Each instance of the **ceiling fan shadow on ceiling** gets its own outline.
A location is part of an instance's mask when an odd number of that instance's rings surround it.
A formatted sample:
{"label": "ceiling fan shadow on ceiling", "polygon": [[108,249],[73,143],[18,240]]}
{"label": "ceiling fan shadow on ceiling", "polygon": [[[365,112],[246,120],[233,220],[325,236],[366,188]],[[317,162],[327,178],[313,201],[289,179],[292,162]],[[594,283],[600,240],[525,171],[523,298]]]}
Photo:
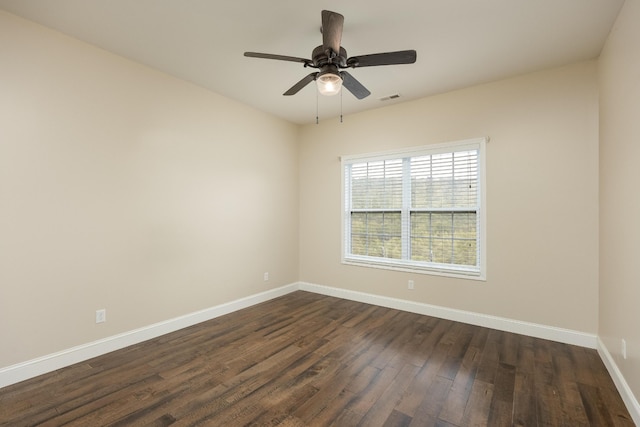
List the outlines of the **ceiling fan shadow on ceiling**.
{"label": "ceiling fan shadow on ceiling", "polygon": [[343,86],[358,99],[364,99],[372,93],[347,71],[341,71],[347,68],[354,68],[415,63],[417,55],[415,50],[407,50],[348,57],[346,51],[341,45],[341,39],[343,30],[344,16],[338,13],[322,10],[322,39],[323,44],[312,50],[311,59],[280,55],[252,52],[245,52],[244,56],[248,57],[279,60],[302,63],[306,69],[307,66],[319,70],[307,75],[289,89],[282,95],[287,96],[294,95],[311,82],[316,81],[319,93],[328,96],[338,94]]}

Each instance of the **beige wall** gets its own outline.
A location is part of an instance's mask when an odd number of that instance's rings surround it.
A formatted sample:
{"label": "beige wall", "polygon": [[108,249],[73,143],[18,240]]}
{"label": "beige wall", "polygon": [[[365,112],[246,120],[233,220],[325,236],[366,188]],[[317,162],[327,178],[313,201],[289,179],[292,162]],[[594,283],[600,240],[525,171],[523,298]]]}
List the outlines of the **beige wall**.
{"label": "beige wall", "polygon": [[[298,272],[298,127],[202,89],[7,14],[0,11],[0,296],[0,367],[6,366],[297,281]],[[95,309],[107,308],[107,323],[94,324]],[[264,271],[270,272],[270,282],[263,283]]]}
{"label": "beige wall", "polygon": [[[341,124],[335,119],[304,127],[301,132],[300,159],[300,276],[301,281],[466,310],[595,334],[597,330],[598,296],[598,94],[595,62],[585,62],[563,68],[540,72],[350,116]],[[341,192],[339,156],[472,138],[488,136],[492,139],[487,145],[487,207],[488,257],[486,282],[403,273],[341,264]],[[415,280],[415,290],[407,290],[407,279]]]}
{"label": "beige wall", "polygon": [[[640,277],[639,261],[640,253],[640,189],[640,168],[637,163],[640,158],[640,37],[640,3],[636,0],[627,0],[609,37],[599,61],[600,101],[600,295],[599,335],[638,400],[640,396]],[[621,339],[627,342],[627,360],[621,357]]]}

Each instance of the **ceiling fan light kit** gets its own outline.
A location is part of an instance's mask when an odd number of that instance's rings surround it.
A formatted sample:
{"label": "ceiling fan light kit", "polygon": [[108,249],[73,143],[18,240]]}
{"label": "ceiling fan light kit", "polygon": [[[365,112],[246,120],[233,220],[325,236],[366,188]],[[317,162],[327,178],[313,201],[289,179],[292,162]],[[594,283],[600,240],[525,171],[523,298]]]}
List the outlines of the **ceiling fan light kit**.
{"label": "ceiling fan light kit", "polygon": [[343,80],[338,71],[337,67],[333,66],[328,66],[324,71],[319,72],[316,78],[316,82],[318,90],[321,95],[331,96],[335,95],[339,93],[341,89]]}
{"label": "ceiling fan light kit", "polygon": [[349,58],[346,51],[341,45],[341,38],[343,30],[344,18],[340,13],[322,10],[322,28],[323,44],[315,48],[312,52],[312,59],[253,52],[245,52],[244,56],[249,57],[279,60],[302,63],[306,67],[310,67],[320,70],[306,76],[282,95],[290,96],[295,94],[312,81],[316,81],[318,92],[323,95],[330,96],[340,93],[343,86],[358,99],[366,98],[372,93],[349,73],[341,70],[348,68],[356,68],[373,66],[407,64],[415,63],[417,55],[415,50],[410,50],[363,55]]}

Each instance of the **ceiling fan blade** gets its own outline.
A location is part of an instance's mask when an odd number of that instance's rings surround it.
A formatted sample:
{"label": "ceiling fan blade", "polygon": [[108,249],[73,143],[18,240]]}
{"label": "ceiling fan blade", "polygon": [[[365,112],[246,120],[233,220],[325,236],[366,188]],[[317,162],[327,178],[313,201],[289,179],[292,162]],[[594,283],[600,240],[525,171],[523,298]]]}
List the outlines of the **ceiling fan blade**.
{"label": "ceiling fan blade", "polygon": [[244,55],[245,57],[249,57],[266,59],[281,60],[285,61],[298,62],[306,64],[311,63],[311,61],[307,59],[296,57],[280,55],[269,54],[253,52],[245,52]]}
{"label": "ceiling fan blade", "polygon": [[347,89],[358,99],[363,99],[371,94],[369,90],[365,87],[349,73],[345,71],[343,71],[340,73],[343,79],[342,85]]}
{"label": "ceiling fan blade", "polygon": [[295,94],[312,81],[316,80],[317,71],[306,76],[294,85],[282,95],[286,96],[290,96]]}
{"label": "ceiling fan blade", "polygon": [[415,50],[406,50],[401,51],[373,54],[352,57],[347,60],[347,67],[362,67],[386,65],[407,64],[411,64],[416,62],[417,55]]}
{"label": "ceiling fan blade", "polygon": [[322,24],[323,46],[323,50],[331,49],[337,56],[340,52],[341,38],[343,30],[344,16],[338,13],[326,10],[322,10]]}

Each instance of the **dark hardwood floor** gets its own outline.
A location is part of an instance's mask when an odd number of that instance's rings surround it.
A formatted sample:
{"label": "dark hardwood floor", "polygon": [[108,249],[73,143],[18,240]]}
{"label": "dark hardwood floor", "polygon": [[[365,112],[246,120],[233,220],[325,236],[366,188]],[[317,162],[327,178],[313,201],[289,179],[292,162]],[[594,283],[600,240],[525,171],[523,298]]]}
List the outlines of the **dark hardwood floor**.
{"label": "dark hardwood floor", "polygon": [[35,425],[60,426],[203,425],[216,426],[266,425],[271,426],[354,426],[634,426],[632,421],[597,352],[593,350],[300,291],[295,293],[45,375],[0,389],[0,425],[20,426]]}

